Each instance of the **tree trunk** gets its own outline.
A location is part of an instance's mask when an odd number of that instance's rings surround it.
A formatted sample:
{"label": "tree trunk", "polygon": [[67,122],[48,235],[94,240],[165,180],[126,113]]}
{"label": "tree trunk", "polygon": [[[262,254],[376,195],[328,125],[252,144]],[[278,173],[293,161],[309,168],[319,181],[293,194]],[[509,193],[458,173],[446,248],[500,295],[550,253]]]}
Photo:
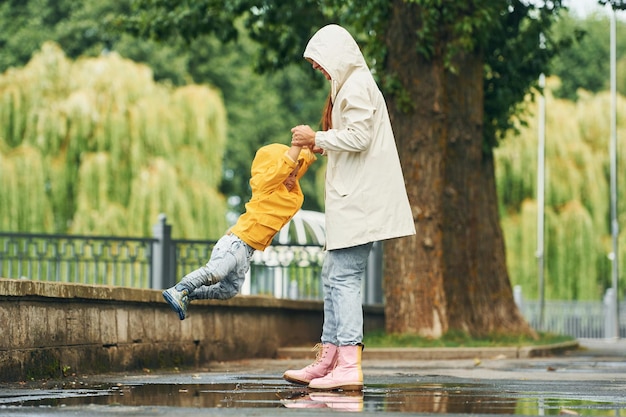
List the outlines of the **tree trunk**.
{"label": "tree trunk", "polygon": [[[415,333],[423,336],[438,337],[450,330],[462,330],[474,336],[482,336],[493,333],[535,334],[516,308],[506,267],[504,242],[499,220],[492,153],[483,151],[483,60],[479,54],[458,55],[454,59],[459,73],[453,74],[443,66],[443,59],[436,47],[429,61],[416,51],[418,41],[414,34],[419,25],[419,6],[395,0],[385,41],[388,50],[387,73],[394,75],[402,88],[386,95],[417,230],[415,237],[392,240],[385,243],[384,278],[386,329],[390,333]],[[440,38],[442,44],[447,40]]]}

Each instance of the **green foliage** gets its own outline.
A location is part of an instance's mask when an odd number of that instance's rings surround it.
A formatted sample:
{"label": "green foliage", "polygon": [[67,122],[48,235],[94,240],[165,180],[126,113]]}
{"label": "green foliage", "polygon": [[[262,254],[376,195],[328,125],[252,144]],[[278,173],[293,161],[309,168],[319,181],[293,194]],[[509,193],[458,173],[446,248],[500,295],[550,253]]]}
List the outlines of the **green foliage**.
{"label": "green foliage", "polygon": [[626,1],[622,0],[598,0],[598,3],[602,5],[606,5],[607,4],[611,5],[612,9],[617,10],[626,10]]}
{"label": "green foliage", "polygon": [[[610,133],[609,94],[605,92],[594,95],[580,91],[577,103],[553,97],[551,91],[558,88],[557,80],[550,79],[546,91],[546,160],[544,257],[545,261],[545,294],[547,299],[578,300],[599,300],[610,285],[610,264],[606,256],[611,250],[611,230],[609,222],[609,141]],[[506,242],[508,270],[513,285],[521,285],[526,298],[535,299],[538,293],[536,252],[537,244],[537,116],[534,102],[527,101],[528,110],[531,116],[526,127],[520,127],[519,136],[508,136],[496,151],[496,174],[502,225]],[[626,202],[620,200],[618,210],[620,223],[626,220]],[[626,165],[626,149],[619,148],[618,166]],[[618,102],[618,115],[626,111],[626,98],[620,96]],[[622,121],[618,124],[618,138],[626,134],[626,127]],[[618,195],[626,195],[626,185],[618,181]],[[626,256],[626,248],[620,245],[620,263]],[[619,239],[623,241],[626,234],[622,229]],[[626,284],[623,276],[619,286]]]}
{"label": "green foliage", "polygon": [[[536,299],[538,294],[537,269],[537,264],[535,260],[537,245],[537,207],[536,202],[530,199],[526,199],[520,205],[517,211],[511,211],[501,216],[501,224],[505,238],[506,245],[507,265],[512,285],[521,285],[525,296],[529,299]],[[553,225],[554,214],[548,207],[546,211],[546,221]],[[509,175],[497,176],[499,185],[509,179]],[[499,149],[496,153],[499,164],[501,160],[507,160],[506,156],[500,156]],[[552,282],[549,279],[545,281]]]}
{"label": "green foliage", "polygon": [[84,58],[74,62],[68,60],[57,45],[49,43],[22,69],[13,69],[0,76],[0,153],[4,162],[0,168],[2,184],[6,186],[0,205],[3,230],[91,234],[107,234],[149,236],[160,212],[166,214],[177,236],[191,238],[218,238],[226,228],[224,199],[217,190],[221,180],[222,160],[226,138],[226,117],[221,97],[207,86],[191,85],[176,89],[155,83],[149,68],[124,59],[114,53],[98,58]]}
{"label": "green foliage", "polygon": [[[609,17],[605,15],[592,15],[583,20],[579,20],[569,15],[564,15],[554,27],[554,36],[558,38],[571,38],[572,46],[563,51],[551,61],[549,71],[560,78],[562,82],[561,86],[555,90],[555,96],[574,100],[578,99],[579,88],[594,93],[610,89],[610,48]],[[622,94],[626,94],[626,43],[622,42],[619,37],[626,29],[626,23],[621,20],[616,20],[616,31],[618,38],[616,45],[617,75],[617,89]]]}
{"label": "green foliage", "polygon": [[51,40],[56,41],[70,57],[75,58],[82,54],[96,55],[112,43],[117,35],[109,30],[111,20],[115,15],[128,13],[127,3],[109,1],[89,2],[81,0],[23,0],[0,2],[0,42],[3,52],[0,56],[0,72],[8,68],[21,66],[28,62],[35,51],[39,50],[44,42]]}
{"label": "green foliage", "polygon": [[594,233],[590,214],[577,200],[573,200],[561,209],[556,224],[551,223],[547,225],[548,233],[548,243],[546,255],[549,260],[547,267],[549,272],[550,286],[546,294],[550,299],[569,300],[601,299],[603,293],[602,288],[598,285],[598,277],[595,269],[598,252],[599,236]]}
{"label": "green foliage", "polygon": [[131,2],[132,13],[128,15],[119,17],[118,23],[124,25],[136,35],[143,35],[158,40],[164,40],[175,35],[187,40],[193,39],[208,32],[215,34],[221,41],[227,41],[236,38],[237,32],[233,24],[233,15],[242,11],[241,1],[235,1],[225,2],[212,0],[192,1],[164,0],[135,0]]}
{"label": "green foliage", "polygon": [[[424,57],[431,59],[437,54],[442,54],[444,65],[449,68],[452,73],[458,73],[459,69],[454,66],[454,59],[457,55],[475,51],[481,49],[490,36],[491,32],[498,26],[498,16],[503,9],[503,5],[487,0],[482,0],[471,2],[443,2],[439,0],[411,0],[406,2],[419,6],[419,12],[417,34],[417,47]],[[445,42],[439,41],[446,38]]]}
{"label": "green foliage", "polygon": [[527,115],[523,103],[528,94],[532,94],[538,83],[538,77],[545,69],[550,59],[566,47],[568,39],[556,40],[551,36],[551,28],[562,7],[560,0],[544,7],[533,6],[533,2],[507,1],[500,12],[498,23],[491,32],[486,44],[483,48],[485,55],[485,83],[484,87],[485,103],[484,143],[487,151],[497,145],[499,140],[527,122]]}
{"label": "green foliage", "polygon": [[[257,56],[268,57],[242,31],[243,19],[225,21],[226,13],[242,7],[234,3],[230,3],[213,15],[195,21],[205,30],[210,27],[209,35],[183,39],[179,34],[163,41],[143,38],[139,39],[119,30],[123,19],[139,22],[140,16],[130,12],[132,6],[138,2],[105,0],[97,2],[82,0],[60,0],[53,2],[42,0],[26,0],[21,2],[0,2],[0,44],[3,48],[0,57],[0,71],[25,65],[46,40],[52,40],[59,44],[69,57],[95,56],[114,51],[123,57],[149,65],[155,81],[180,86],[191,83],[214,86],[219,89],[226,107],[228,120],[227,149],[224,159],[224,175],[220,190],[228,196],[236,196],[238,203],[231,207],[235,215],[243,211],[243,205],[249,196],[248,180],[250,163],[257,148],[271,142],[288,143],[291,126],[304,123],[317,125],[326,92],[326,86],[302,59],[298,65],[260,75],[254,71]],[[210,6],[217,7],[217,3],[185,2],[154,2],[147,24],[161,24],[161,20],[152,21],[152,15],[160,10],[173,18],[186,19],[190,14],[176,11],[177,8],[190,7],[198,13]],[[321,210],[323,195],[315,184],[319,164],[314,164],[309,175],[304,177],[302,186],[306,194],[305,209]],[[288,38],[297,53],[301,55],[303,40]],[[296,12],[292,5],[286,4],[280,9],[285,13]],[[63,189],[58,199],[64,202]],[[233,39],[231,43],[222,43],[227,39]],[[75,208],[68,207],[70,214]]]}
{"label": "green foliage", "polygon": [[[560,0],[554,1],[542,7],[518,0],[499,2],[480,0],[469,2],[443,2],[439,0],[405,0],[414,6],[417,23],[415,28],[409,28],[417,36],[416,47],[427,60],[438,56],[452,73],[459,73],[460,69],[455,67],[454,60],[459,54],[473,53],[485,56],[485,150],[489,151],[506,132],[514,126],[514,116],[523,119],[518,105],[531,90],[549,60],[566,42],[552,41],[549,32],[550,27],[562,7]],[[175,39],[181,36],[189,41],[207,33],[217,34],[220,39],[233,39],[233,32],[225,17],[222,26],[209,25],[203,19],[208,15],[221,19],[230,12],[232,21],[242,15],[251,37],[262,46],[262,53],[257,61],[260,69],[274,69],[301,60],[301,51],[313,32],[325,24],[335,22],[350,28],[360,43],[376,75],[382,79],[381,85],[386,86],[385,78],[394,74],[385,74],[386,50],[382,45],[393,4],[379,0],[369,2],[328,0],[317,2],[310,0],[288,4],[276,1],[266,2],[261,6],[250,0],[229,1],[227,8],[220,2],[208,0],[195,1],[193,7],[186,2],[135,0],[131,15],[120,17],[121,26],[136,35],[159,39]],[[546,34],[544,48],[538,48],[540,33]],[[404,103],[407,110],[412,107]]]}
{"label": "green foliage", "polygon": [[562,335],[558,335],[547,333],[539,333],[536,339],[527,336],[516,334],[491,334],[485,337],[475,338],[466,333],[458,331],[452,331],[445,334],[440,338],[435,339],[409,334],[389,334],[379,331],[369,332],[364,335],[364,343],[366,347],[386,347],[384,348],[395,347],[430,348],[441,347],[498,347],[537,346],[574,341],[573,337]]}

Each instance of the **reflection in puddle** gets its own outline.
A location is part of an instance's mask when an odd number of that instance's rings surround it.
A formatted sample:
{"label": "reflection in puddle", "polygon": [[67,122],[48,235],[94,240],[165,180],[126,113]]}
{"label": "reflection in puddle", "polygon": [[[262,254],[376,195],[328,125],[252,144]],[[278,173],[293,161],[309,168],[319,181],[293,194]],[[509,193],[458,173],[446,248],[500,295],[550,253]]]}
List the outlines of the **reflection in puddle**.
{"label": "reflection in puddle", "polygon": [[556,415],[566,413],[594,416],[619,416],[620,410],[626,410],[626,401],[620,397],[600,398],[564,398],[554,395],[529,391],[531,386],[513,391],[497,391],[493,386],[477,384],[443,384],[421,383],[367,385],[362,393],[319,392],[287,384],[281,379],[247,379],[242,382],[215,383],[147,384],[126,384],[94,385],[80,389],[54,389],[4,392],[0,397],[0,406],[49,407],[99,405],[152,406],[207,408],[325,408],[344,411],[374,411],[449,414],[481,414]]}
{"label": "reflection in puddle", "polygon": [[286,398],[281,399],[281,403],[287,408],[327,408],[335,410],[356,412],[363,411],[364,405],[364,394],[361,392],[318,392],[312,391],[310,392],[300,392],[290,395]]}

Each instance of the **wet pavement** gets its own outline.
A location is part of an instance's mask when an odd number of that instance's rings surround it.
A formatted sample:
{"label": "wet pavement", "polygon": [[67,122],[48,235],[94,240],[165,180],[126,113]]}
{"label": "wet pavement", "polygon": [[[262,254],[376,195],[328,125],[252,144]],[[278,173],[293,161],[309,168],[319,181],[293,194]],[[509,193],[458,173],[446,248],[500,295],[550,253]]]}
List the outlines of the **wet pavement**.
{"label": "wet pavement", "polygon": [[315,392],[286,382],[281,377],[284,370],[308,365],[309,360],[251,360],[211,364],[209,368],[191,371],[169,372],[142,372],[130,374],[71,376],[59,381],[32,381],[25,383],[0,383],[0,416],[183,416],[188,417],[297,415],[322,415],[338,412],[358,412],[363,415],[419,415],[428,414],[451,415],[488,415],[497,414],[526,416],[549,415],[626,416],[626,340],[580,341],[581,349],[571,350],[548,357],[515,359],[502,357],[466,359],[399,360],[395,358],[363,360],[365,386],[362,393]]}

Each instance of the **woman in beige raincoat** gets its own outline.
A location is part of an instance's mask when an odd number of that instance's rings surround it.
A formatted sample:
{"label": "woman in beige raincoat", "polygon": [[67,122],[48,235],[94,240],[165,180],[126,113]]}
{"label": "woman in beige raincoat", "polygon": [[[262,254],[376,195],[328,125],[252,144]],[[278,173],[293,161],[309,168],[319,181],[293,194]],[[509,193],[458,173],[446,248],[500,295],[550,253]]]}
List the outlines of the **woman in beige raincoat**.
{"label": "woman in beige raincoat", "polygon": [[302,125],[292,128],[292,145],[305,146],[328,157],[325,188],[326,253],[322,274],[324,293],[324,323],[321,338],[321,348],[314,363],[300,370],[285,371],[284,379],[316,389],[361,390],[363,385],[361,361],[363,322],[361,282],[373,242],[416,234],[395,141],[384,98],[375,81],[356,42],[346,30],[336,25],[329,25],[322,28],[310,39],[303,56],[330,81],[330,94],[322,116],[322,131],[314,131],[308,126]]}

